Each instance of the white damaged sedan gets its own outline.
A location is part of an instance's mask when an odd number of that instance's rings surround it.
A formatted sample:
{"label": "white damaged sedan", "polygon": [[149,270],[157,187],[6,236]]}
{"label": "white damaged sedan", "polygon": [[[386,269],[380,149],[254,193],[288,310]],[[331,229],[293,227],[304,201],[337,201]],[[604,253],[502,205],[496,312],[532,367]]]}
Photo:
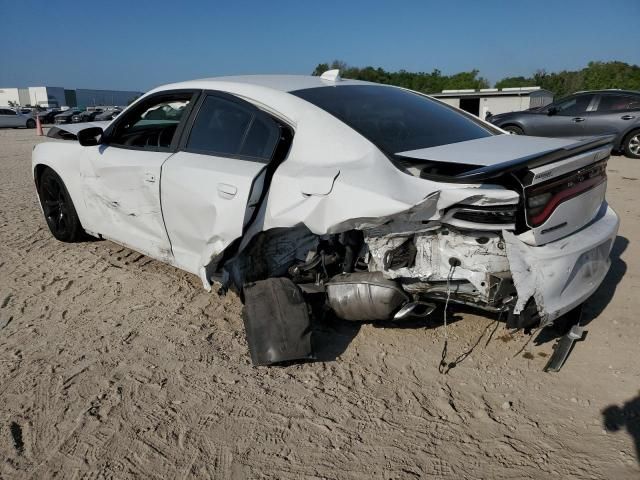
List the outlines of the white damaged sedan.
{"label": "white damaged sedan", "polygon": [[61,241],[77,241],[87,234],[113,241],[199,276],[207,290],[220,281],[220,293],[231,287],[240,291],[245,305],[245,324],[252,361],[258,365],[312,357],[310,321],[316,305],[330,309],[341,319],[357,321],[396,320],[429,315],[437,302],[460,303],[493,312],[503,312],[509,327],[524,328],[549,324],[590,298],[610,268],[609,256],[620,220],[605,201],[607,160],[612,148],[610,137],[578,139],[542,138],[510,135],[475,117],[422,94],[396,87],[341,79],[337,70],[318,76],[251,76],[204,79],[163,86],[145,94],[110,123],[66,125],[51,129],[49,135],[71,141],[40,143],[33,152],[33,175],[44,215],[52,234]]}

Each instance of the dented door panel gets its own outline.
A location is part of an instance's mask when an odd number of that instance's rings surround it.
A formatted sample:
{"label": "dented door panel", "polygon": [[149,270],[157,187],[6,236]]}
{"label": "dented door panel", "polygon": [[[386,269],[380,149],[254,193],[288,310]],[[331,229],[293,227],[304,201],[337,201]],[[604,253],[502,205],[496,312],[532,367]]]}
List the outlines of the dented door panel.
{"label": "dented door panel", "polygon": [[171,247],[164,225],[160,201],[160,186],[161,166],[171,154],[170,152],[155,152],[121,148],[103,145],[92,147],[85,147],[84,157],[80,164],[81,190],[86,209],[90,212],[86,220],[86,229],[158,259],[172,263]]}
{"label": "dented door panel", "polygon": [[202,268],[207,265],[225,250],[231,242],[242,235],[245,212],[254,180],[265,167],[265,164],[247,160],[186,152],[179,152],[167,160],[162,169],[162,182],[161,193],[164,218],[176,264],[186,270],[199,275]]}

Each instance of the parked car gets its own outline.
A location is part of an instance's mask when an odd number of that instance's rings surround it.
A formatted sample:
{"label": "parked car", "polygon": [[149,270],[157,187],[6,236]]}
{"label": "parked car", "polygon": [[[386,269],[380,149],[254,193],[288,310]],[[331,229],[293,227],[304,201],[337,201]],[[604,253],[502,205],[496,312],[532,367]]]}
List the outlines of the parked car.
{"label": "parked car", "polygon": [[83,111],[76,114],[72,116],[72,123],[77,123],[88,122],[93,121],[98,114],[102,113],[102,110],[92,110],[90,111]]}
{"label": "parked car", "polygon": [[319,76],[250,76],[200,80],[163,86],[144,95],[104,128],[66,125],[51,129],[49,136],[78,140],[38,144],[33,151],[33,173],[44,216],[53,236],[62,241],[77,241],[86,234],[111,240],[199,276],[207,290],[216,282],[241,292],[245,303],[245,326],[253,363],[264,364],[313,357],[309,311],[333,310],[338,317],[351,321],[402,320],[430,315],[437,303],[469,305],[505,316],[509,328],[527,328],[549,324],[586,301],[603,281],[610,265],[609,256],[620,220],[605,201],[607,161],[613,136],[579,140],[508,135],[484,121],[420,94],[393,86],[341,79],[335,70]]}
{"label": "parked car", "polygon": [[72,117],[77,114],[82,112],[78,109],[71,108],[64,111],[54,116],[54,121],[55,125],[62,124],[72,123]]}
{"label": "parked car", "polygon": [[580,137],[592,135],[615,134],[614,148],[632,158],[640,158],[640,91],[602,90],[594,91],[580,92],[555,102],[542,108],[494,115],[489,118],[490,122],[512,133],[519,134],[555,137]]}
{"label": "parked car", "polygon": [[27,113],[23,113],[21,109],[12,108],[10,107],[0,107],[0,127],[11,127],[15,128],[20,127],[31,128],[35,128],[36,123],[30,111]]}
{"label": "parked car", "polygon": [[42,124],[47,124],[54,123],[54,119],[57,114],[61,113],[62,112],[58,109],[48,109],[50,110],[46,110],[38,112],[37,116],[39,117]]}
{"label": "parked car", "polygon": [[108,110],[98,114],[95,118],[96,121],[107,121],[111,120],[116,117],[121,113],[121,110],[117,109],[112,109],[114,110]]}

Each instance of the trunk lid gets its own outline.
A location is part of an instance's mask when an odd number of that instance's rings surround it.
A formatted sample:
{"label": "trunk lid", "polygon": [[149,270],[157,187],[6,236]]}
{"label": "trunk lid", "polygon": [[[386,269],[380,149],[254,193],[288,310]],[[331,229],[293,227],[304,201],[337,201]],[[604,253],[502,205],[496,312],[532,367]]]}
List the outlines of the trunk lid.
{"label": "trunk lid", "polygon": [[594,218],[605,198],[606,186],[606,162],[611,152],[613,136],[594,137],[578,139],[531,137],[511,135],[496,136],[436,147],[398,153],[394,158],[403,166],[410,165],[412,170],[419,170],[421,177],[449,183],[497,183],[507,185],[520,191],[521,199],[518,233],[523,241],[532,245],[541,245],[564,237],[584,227]]}

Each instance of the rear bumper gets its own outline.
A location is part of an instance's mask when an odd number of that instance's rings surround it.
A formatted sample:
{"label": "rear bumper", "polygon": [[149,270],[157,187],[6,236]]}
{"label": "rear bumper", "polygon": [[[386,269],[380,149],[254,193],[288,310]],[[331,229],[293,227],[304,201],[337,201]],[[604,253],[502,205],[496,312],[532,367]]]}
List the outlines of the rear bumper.
{"label": "rear bumper", "polygon": [[518,292],[518,301],[515,308],[515,313],[519,313],[531,297],[535,299],[543,325],[549,323],[588,299],[604,280],[610,266],[609,255],[619,229],[619,219],[616,213],[604,202],[594,220],[582,229],[567,237],[538,247],[528,245],[509,232],[504,232],[507,246],[507,254],[515,285]]}

